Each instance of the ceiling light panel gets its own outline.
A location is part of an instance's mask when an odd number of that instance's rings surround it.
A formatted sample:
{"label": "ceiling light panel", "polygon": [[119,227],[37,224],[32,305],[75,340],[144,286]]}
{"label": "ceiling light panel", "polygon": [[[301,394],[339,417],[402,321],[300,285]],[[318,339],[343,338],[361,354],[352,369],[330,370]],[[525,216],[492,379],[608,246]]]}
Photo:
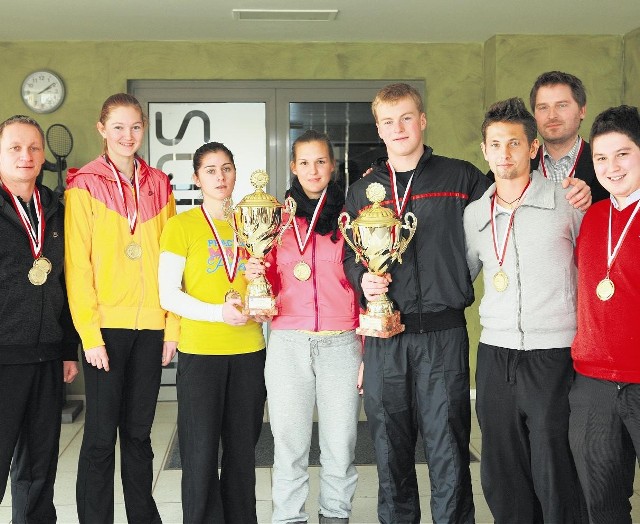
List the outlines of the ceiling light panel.
{"label": "ceiling light panel", "polygon": [[232,9],[234,19],[245,21],[333,21],[337,16],[339,10],[275,10],[253,9]]}

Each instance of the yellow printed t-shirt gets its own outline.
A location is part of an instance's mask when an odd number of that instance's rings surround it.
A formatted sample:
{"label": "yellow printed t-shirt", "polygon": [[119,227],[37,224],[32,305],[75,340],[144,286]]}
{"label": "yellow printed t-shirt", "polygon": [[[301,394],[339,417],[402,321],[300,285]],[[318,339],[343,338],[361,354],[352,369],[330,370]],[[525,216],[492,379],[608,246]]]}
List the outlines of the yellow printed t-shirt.
{"label": "yellow printed t-shirt", "polygon": [[[238,270],[232,283],[228,279],[219,247],[200,207],[179,214],[168,221],[162,233],[160,244],[160,252],[167,251],[186,258],[183,279],[183,291],[199,300],[214,304],[222,304],[226,294],[232,287],[244,297],[246,290],[246,282],[243,275],[249,255],[242,245],[238,248]],[[244,326],[231,326],[222,322],[212,322],[196,321],[181,317],[180,322],[180,331],[179,350],[185,353],[219,355],[239,354],[257,351],[265,347],[261,325],[250,319]],[[228,259],[232,259],[233,231],[225,221],[214,220],[215,225]]]}

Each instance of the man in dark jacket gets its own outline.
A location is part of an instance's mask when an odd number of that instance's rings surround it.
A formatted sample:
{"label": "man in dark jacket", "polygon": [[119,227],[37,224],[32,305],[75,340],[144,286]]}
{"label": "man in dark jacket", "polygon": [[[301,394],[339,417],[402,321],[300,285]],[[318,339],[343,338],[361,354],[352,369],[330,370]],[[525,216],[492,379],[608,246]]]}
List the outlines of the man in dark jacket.
{"label": "man in dark jacket", "polygon": [[[558,182],[568,179],[573,184],[573,179],[584,180],[590,189],[593,203],[607,198],[609,194],[598,181],[595,174],[590,146],[579,134],[580,125],[586,114],[586,91],[580,79],[570,74],[557,71],[550,71],[542,74],[537,78],[530,92],[530,105],[537,123],[538,132],[543,140],[543,145],[539,149],[538,155],[531,161],[531,169],[541,171],[546,177]],[[493,181],[495,176],[489,171],[488,176]],[[584,212],[588,206],[581,208]]]}
{"label": "man in dark jacket", "polygon": [[568,177],[575,177],[583,180],[590,186],[594,203],[608,197],[609,193],[602,187],[595,175],[589,143],[579,136],[579,129],[586,112],[586,91],[580,79],[573,75],[558,71],[550,71],[542,74],[537,78],[530,92],[530,105],[537,123],[538,132],[543,139],[543,144],[536,158],[532,160],[531,168],[540,170],[546,177],[558,182]]}
{"label": "man in dark jacket", "polygon": [[431,513],[434,522],[469,523],[475,520],[469,465],[470,397],[468,353],[469,349],[464,310],[475,299],[466,260],[463,226],[463,212],[468,203],[479,198],[490,185],[489,180],[469,162],[437,156],[421,141],[426,119],[420,94],[407,84],[392,84],[380,90],[372,105],[378,131],[387,148],[388,161],[380,160],[369,175],[350,186],[345,208],[353,218],[370,203],[365,194],[366,188],[375,181],[385,186],[386,198],[381,204],[394,210],[399,217],[410,211],[417,216],[417,230],[400,264],[395,264],[385,276],[375,276],[357,264],[352,249],[345,249],[345,269],[350,282],[370,301],[386,291],[400,312],[405,332],[390,338],[366,337],[364,361],[364,404],[375,448],[379,479],[378,517],[381,523],[420,522],[421,515],[414,457],[418,429],[422,434],[431,480]]}
{"label": "man in dark jacket", "polygon": [[55,522],[56,516],[53,499],[58,453],[63,393],[63,382],[72,382],[78,372],[76,363],[78,342],[68,309],[63,272],[63,208],[51,190],[35,183],[44,160],[44,135],[38,123],[29,117],[17,115],[0,124],[0,412],[3,418],[0,434],[0,499],[4,494],[11,464],[13,523]]}

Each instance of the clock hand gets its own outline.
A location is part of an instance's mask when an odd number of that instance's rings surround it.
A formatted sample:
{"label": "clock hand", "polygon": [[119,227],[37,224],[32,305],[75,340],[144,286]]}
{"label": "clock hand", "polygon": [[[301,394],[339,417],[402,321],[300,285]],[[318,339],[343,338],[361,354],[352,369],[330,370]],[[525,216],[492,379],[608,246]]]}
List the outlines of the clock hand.
{"label": "clock hand", "polygon": [[38,94],[41,94],[45,92],[51,88],[56,84],[54,83],[51,84],[39,92]]}

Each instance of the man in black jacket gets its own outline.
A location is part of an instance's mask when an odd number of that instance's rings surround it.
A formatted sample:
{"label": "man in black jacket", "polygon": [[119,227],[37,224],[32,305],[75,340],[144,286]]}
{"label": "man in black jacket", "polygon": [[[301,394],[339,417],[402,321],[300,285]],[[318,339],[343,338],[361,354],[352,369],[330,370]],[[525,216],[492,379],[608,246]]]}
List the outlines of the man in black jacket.
{"label": "man in black jacket", "polygon": [[17,115],[0,124],[0,412],[2,416],[2,429],[0,433],[0,499],[4,494],[11,464],[13,523],[56,522],[53,499],[58,453],[63,393],[63,382],[72,382],[78,372],[76,365],[78,341],[68,309],[63,271],[63,207],[50,189],[35,183],[44,160],[44,135],[38,123],[29,117]]}
{"label": "man in black jacket", "polygon": [[[581,81],[573,75],[557,71],[542,73],[536,80],[530,92],[530,105],[535,117],[538,131],[543,140],[543,146],[539,148],[537,156],[531,160],[531,170],[540,170],[547,178],[563,183],[563,187],[575,186],[566,196],[575,207],[585,211],[591,204],[608,197],[609,193],[601,186],[595,175],[589,143],[579,136],[579,129],[586,112],[586,92]],[[491,170],[486,174],[492,182],[496,179]]]}
{"label": "man in black jacket", "polygon": [[489,180],[470,163],[435,155],[422,141],[426,119],[420,94],[407,84],[392,84],[382,89],[375,98],[372,108],[379,134],[387,147],[388,161],[381,160],[366,177],[352,185],[347,196],[346,209],[353,218],[370,203],[364,192],[372,182],[382,183],[387,197],[381,204],[394,210],[399,217],[410,211],[417,216],[417,231],[400,264],[395,264],[385,276],[373,275],[356,263],[353,250],[345,250],[345,270],[353,286],[369,301],[387,291],[400,313],[405,332],[390,338],[366,337],[364,361],[364,404],[375,448],[379,479],[378,517],[381,523],[420,522],[421,515],[414,457],[418,429],[422,434],[431,480],[431,513],[434,522],[469,523],[475,520],[469,465],[470,407],[468,352],[469,348],[464,311],[475,299],[466,260],[463,226],[463,212],[468,203],[479,198],[489,186]]}
{"label": "man in black jacket", "polygon": [[543,139],[543,144],[536,157],[531,163],[531,170],[539,169],[546,177],[558,182],[571,177],[584,180],[591,189],[593,203],[608,197],[609,193],[603,188],[596,178],[589,143],[579,136],[579,129],[586,112],[586,91],[580,79],[571,74],[555,71],[542,73],[536,80],[530,92],[530,105],[537,123],[538,132]]}

